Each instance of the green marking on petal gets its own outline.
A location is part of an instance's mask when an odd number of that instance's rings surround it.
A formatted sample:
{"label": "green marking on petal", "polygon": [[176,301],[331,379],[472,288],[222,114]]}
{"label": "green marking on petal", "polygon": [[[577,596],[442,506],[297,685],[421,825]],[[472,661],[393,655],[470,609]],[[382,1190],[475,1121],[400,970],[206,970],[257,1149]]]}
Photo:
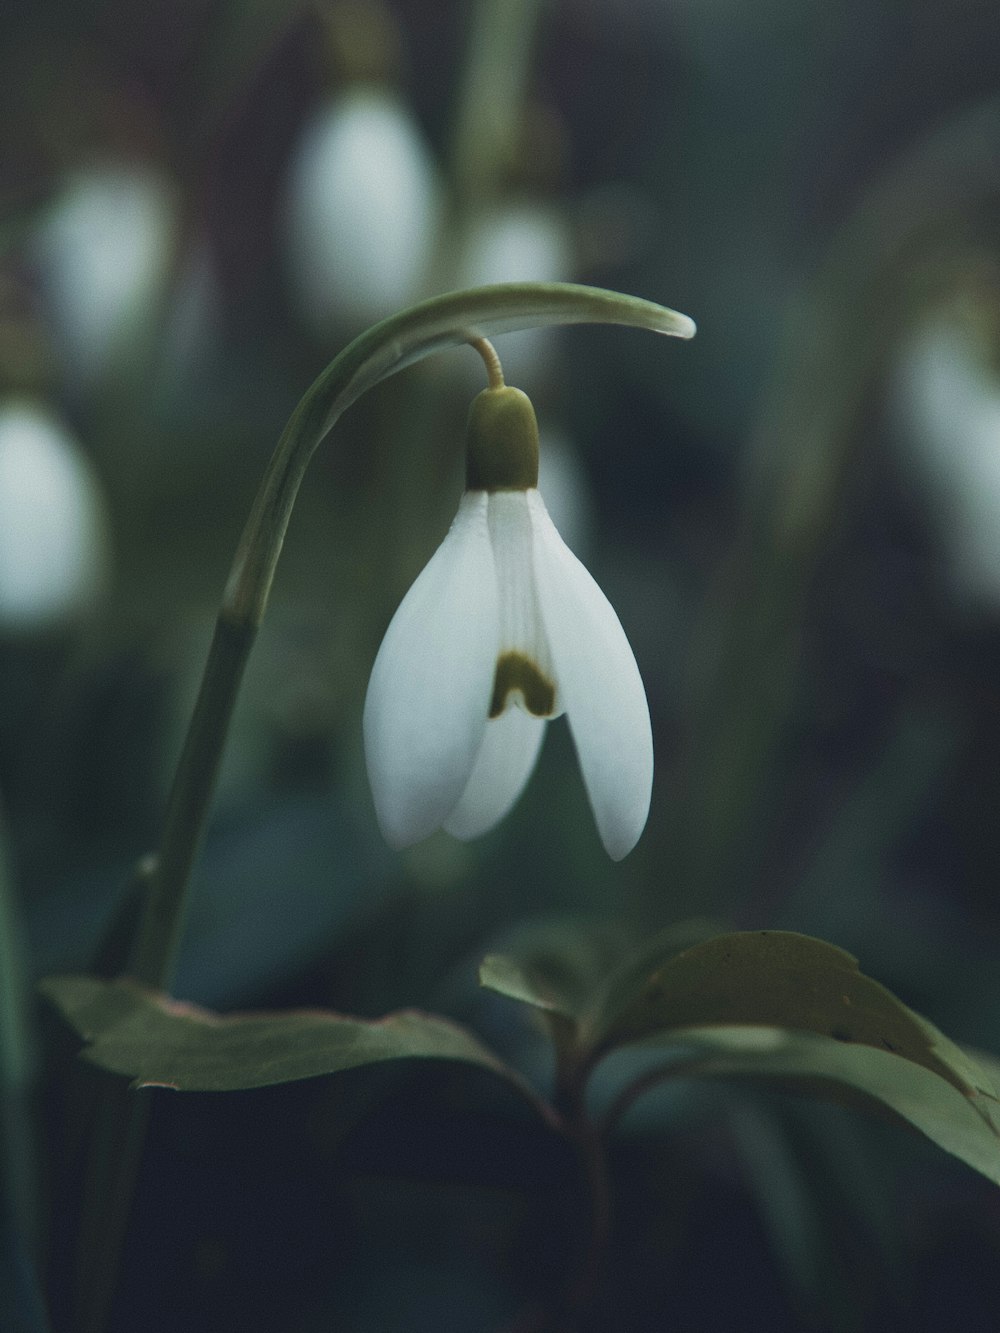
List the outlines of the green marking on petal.
{"label": "green marking on petal", "polygon": [[534,410],[529,398],[521,390],[508,386],[485,389],[474,399],[470,409],[467,431],[466,480],[467,489],[493,492],[507,490],[526,490],[538,486],[538,430]]}
{"label": "green marking on petal", "polygon": [[509,696],[515,692],[520,693],[528,713],[536,717],[547,717],[553,714],[555,707],[555,686],[532,660],[520,652],[513,651],[500,654],[497,662],[493,692],[489,713],[490,718],[499,717],[505,710]]}

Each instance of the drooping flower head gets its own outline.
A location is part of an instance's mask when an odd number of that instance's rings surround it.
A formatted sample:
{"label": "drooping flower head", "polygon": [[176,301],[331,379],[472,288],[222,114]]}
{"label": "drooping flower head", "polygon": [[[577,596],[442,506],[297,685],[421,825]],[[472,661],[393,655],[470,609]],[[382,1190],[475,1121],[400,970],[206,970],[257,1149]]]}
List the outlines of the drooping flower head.
{"label": "drooping flower head", "polygon": [[525,393],[505,385],[491,346],[479,342],[490,369],[490,386],[472,402],[468,428],[466,489],[449,532],[398,608],[376,657],[364,708],[365,753],[377,816],[386,839],[396,847],[408,847],[441,827],[462,840],[487,832],[509,811],[524,789],[537,760],[546,722],[566,713],[599,834],[610,857],[621,860],[637,842],[648,816],[653,766],[650,721],[644,688],[628,641],[611,604],[556,531],[538,489],[538,434],[533,408]]}

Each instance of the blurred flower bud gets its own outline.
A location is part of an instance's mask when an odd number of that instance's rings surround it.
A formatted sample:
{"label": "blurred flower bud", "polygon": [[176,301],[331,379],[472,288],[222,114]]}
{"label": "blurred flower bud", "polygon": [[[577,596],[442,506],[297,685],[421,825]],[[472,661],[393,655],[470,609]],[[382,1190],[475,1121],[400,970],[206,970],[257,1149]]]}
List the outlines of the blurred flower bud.
{"label": "blurred flower bud", "polygon": [[[474,215],[468,223],[458,263],[456,287],[471,287],[509,281],[571,281],[575,266],[573,234],[566,216],[555,206],[543,200],[523,199],[499,203]],[[503,335],[496,340],[509,382],[534,389],[551,370],[552,355],[555,344],[554,329],[541,328]]]}
{"label": "blurred flower bud", "polygon": [[108,541],[104,505],[97,480],[85,455],[65,426],[44,406],[26,399],[9,399],[0,404],[0,631],[18,633],[44,631],[87,610],[101,590],[107,574]]}
{"label": "blurred flower bud", "polygon": [[347,329],[358,330],[419,299],[439,220],[440,194],[436,168],[416,122],[405,103],[386,86],[360,84],[321,106],[307,125],[293,156],[288,185],[284,222],[290,279],[299,311],[316,333]]}
{"label": "blurred flower bud", "polygon": [[69,378],[77,386],[89,387],[134,354],[137,342],[152,333],[168,276],[177,217],[175,194],[166,176],[140,163],[109,162],[76,171],[52,204],[34,237],[33,254],[38,266],[41,294],[52,327],[53,339]]}
{"label": "blurred flower bud", "polygon": [[974,307],[957,305],[925,321],[906,341],[897,365],[892,390],[892,408],[902,442],[909,450],[938,522],[957,592],[975,602],[1000,608],[1000,383],[989,325],[978,318]]}

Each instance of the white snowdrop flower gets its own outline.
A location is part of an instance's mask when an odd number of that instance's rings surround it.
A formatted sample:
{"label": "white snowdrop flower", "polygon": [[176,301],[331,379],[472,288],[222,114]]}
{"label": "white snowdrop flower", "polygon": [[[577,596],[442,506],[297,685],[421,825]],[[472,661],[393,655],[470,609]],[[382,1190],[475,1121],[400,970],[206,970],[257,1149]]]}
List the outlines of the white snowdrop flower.
{"label": "white snowdrop flower", "polygon": [[896,369],[893,399],[895,418],[929,494],[933,497],[957,591],[984,605],[1000,606],[1000,380],[989,367],[982,347],[960,317],[937,315],[910,337]]}
{"label": "white snowdrop flower", "polygon": [[387,89],[361,83],[320,108],[309,123],[294,154],[286,198],[285,228],[290,280],[302,315],[320,333],[334,325],[363,327],[407,305],[419,296],[439,219],[440,193],[435,165],[414,118],[402,100]]}
{"label": "white snowdrop flower", "polygon": [[638,841],[649,811],[653,764],[651,729],[645,692],[629,642],[610,603],[558,534],[537,488],[538,435],[529,398],[500,381],[478,396],[470,409],[466,490],[448,535],[401,603],[387,631],[373,667],[364,709],[365,752],[377,815],[386,840],[398,848],[413,844],[441,827],[462,840],[490,830],[518,800],[535,765],[547,720],[566,713],[600,837],[611,858],[622,859]]}
{"label": "white snowdrop flower", "polygon": [[107,543],[103,505],[97,481],[82,451],[64,426],[44,408],[27,400],[10,400],[0,406],[0,629],[10,632],[29,632],[44,629],[87,608],[100,590],[106,573]]}
{"label": "white snowdrop flower", "polygon": [[38,264],[41,289],[68,374],[85,387],[107,374],[120,356],[128,356],[136,338],[148,336],[168,275],[177,217],[176,195],[168,179],[150,167],[130,162],[108,162],[74,172],[42,221],[32,246]]}
{"label": "white snowdrop flower", "polygon": [[[508,281],[566,281],[572,277],[575,266],[574,249],[571,227],[563,211],[546,203],[524,198],[485,208],[471,219],[465,233],[458,266],[458,287],[473,287]],[[556,332],[551,328],[534,328],[503,335],[497,340],[509,378],[533,388],[551,367]]]}

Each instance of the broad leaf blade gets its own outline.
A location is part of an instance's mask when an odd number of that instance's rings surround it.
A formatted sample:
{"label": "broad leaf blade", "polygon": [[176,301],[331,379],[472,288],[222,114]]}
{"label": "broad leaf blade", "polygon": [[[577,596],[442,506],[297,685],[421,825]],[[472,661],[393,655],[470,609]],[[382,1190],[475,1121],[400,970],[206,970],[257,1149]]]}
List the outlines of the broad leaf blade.
{"label": "broad leaf blade", "polygon": [[547,978],[534,972],[531,967],[507,955],[492,954],[485,957],[480,965],[479,972],[480,983],[483,987],[546,1013],[553,1013],[573,1022],[575,1006],[565,992]]}
{"label": "broad leaf blade", "polygon": [[992,1070],[978,1063],[881,985],[860,972],[856,958],[826,942],[787,931],[720,934],[676,953],[653,971],[624,1007],[613,1014],[598,1038],[598,1055],[626,1044],[666,1046],[672,1050],[672,1062],[662,1070],[665,1078],[682,1072],[703,1076],[774,1079],[810,1092],[888,1110],[994,1181],[1000,1184],[1000,1106]]}
{"label": "broad leaf blade", "polygon": [[621,923],[607,920],[570,917],[528,921],[503,940],[504,953],[489,954],[479,968],[479,980],[484,987],[549,1014],[556,1014],[576,1024],[586,1013],[603,978],[618,965],[622,955],[634,946],[634,933]]}
{"label": "broad leaf blade", "polygon": [[683,1068],[697,1076],[763,1078],[842,1100],[845,1090],[853,1102],[875,1103],[910,1124],[939,1146],[1000,1185],[1000,1102],[988,1087],[990,1081],[984,1070],[977,1071],[976,1082],[988,1086],[963,1092],[953,1081],[902,1055],[868,1045],[847,1043],[808,1032],[747,1025],[693,1028],[673,1032],[663,1039],[676,1051],[679,1046],[695,1058]]}
{"label": "broad leaf blade", "polygon": [[373,1021],[317,1010],[248,1013],[223,1016],[142,988],[125,978],[109,982],[86,976],[49,977],[40,988],[87,1043],[85,1058],[102,1068],[131,1078],[135,1087],[164,1086],[186,1091],[233,1091],[272,1085],[399,1059],[438,1059],[476,1064],[511,1081],[534,1102],[536,1098],[525,1082],[467,1030],[445,1018],[412,1010],[399,1011]]}
{"label": "broad leaf blade", "polygon": [[782,930],[722,934],[678,953],[650,975],[631,1003],[618,1014],[600,1036],[603,1049],[684,1028],[718,1025],[750,1026],[808,1031],[847,1045],[864,1045],[898,1055],[946,1079],[962,1092],[974,1091],[986,1076],[931,1024],[912,1011],[883,986],[860,972],[856,958],[821,940]]}
{"label": "broad leaf blade", "polygon": [[586,1039],[591,1046],[602,1046],[613,1031],[622,1023],[627,1024],[636,1006],[642,1007],[647,986],[651,978],[679,954],[695,946],[725,933],[725,927],[708,919],[694,918],[674,924],[655,934],[625,956],[604,976],[592,995],[585,1019]]}

